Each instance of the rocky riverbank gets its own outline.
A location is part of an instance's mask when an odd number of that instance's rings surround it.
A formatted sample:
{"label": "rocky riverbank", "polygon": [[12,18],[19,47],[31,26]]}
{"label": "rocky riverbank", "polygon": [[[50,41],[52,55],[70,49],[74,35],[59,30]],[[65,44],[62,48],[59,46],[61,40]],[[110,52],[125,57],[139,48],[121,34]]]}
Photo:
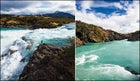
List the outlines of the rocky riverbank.
{"label": "rocky riverbank", "polygon": [[39,80],[48,81],[53,81],[51,80],[58,81],[64,81],[62,80],[67,81],[73,81],[75,80],[74,76],[75,78],[75,45],[70,46],[68,47],[62,48],[58,47],[48,44],[40,44],[37,49],[37,50],[34,51],[33,55],[30,59],[28,64],[25,67],[22,73],[19,77],[19,81],[36,81],[34,80],[41,81]]}
{"label": "rocky riverbank", "polygon": [[74,18],[59,17],[59,18],[50,17],[39,15],[9,15],[3,14],[2,16],[1,14],[0,23],[0,27],[3,28],[19,28],[17,27],[24,28],[34,29],[41,28],[55,28],[59,26],[63,26],[61,25],[69,23],[72,22],[76,21],[75,20]]}
{"label": "rocky riverbank", "polygon": [[121,34],[111,30],[106,30],[101,27],[90,24],[86,24],[86,23],[80,21],[76,21],[76,37],[77,35],[76,40],[76,46],[79,46],[89,42],[107,42],[115,40],[119,40],[128,39],[130,41],[135,41],[140,40],[140,31],[137,31],[133,33],[125,34]]}

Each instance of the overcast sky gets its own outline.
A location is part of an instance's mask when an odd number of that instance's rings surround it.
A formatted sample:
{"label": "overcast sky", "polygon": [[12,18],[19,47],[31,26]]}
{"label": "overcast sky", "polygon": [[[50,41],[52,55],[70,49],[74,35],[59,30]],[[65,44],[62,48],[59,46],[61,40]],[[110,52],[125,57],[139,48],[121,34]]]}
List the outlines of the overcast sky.
{"label": "overcast sky", "polygon": [[74,15],[75,7],[75,2],[73,1],[16,1],[18,0],[14,1],[12,0],[11,2],[10,0],[8,1],[3,0],[2,2],[1,0],[1,13],[4,14],[39,14],[48,13],[52,13],[56,11],[61,11],[70,13]]}
{"label": "overcast sky", "polygon": [[75,14],[76,20],[80,20],[87,23],[97,25],[102,27],[106,29],[110,29],[118,32],[123,33],[136,32],[134,31],[139,30],[139,22],[140,24],[139,15],[139,3],[140,5],[139,1],[133,0],[135,1],[131,0],[124,1],[114,0],[110,1],[106,0],[98,1],[100,0],[96,1],[98,0],[94,1],[76,1],[76,10]]}

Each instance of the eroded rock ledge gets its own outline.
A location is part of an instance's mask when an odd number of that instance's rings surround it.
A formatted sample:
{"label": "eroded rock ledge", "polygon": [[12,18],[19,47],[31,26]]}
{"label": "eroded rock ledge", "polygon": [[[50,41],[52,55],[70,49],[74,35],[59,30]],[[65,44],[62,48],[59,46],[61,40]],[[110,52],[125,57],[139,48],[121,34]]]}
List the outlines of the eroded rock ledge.
{"label": "eroded rock ledge", "polygon": [[74,72],[75,74],[75,56],[74,52],[75,54],[75,49],[74,45],[68,47],[62,48],[58,47],[48,44],[40,44],[37,49],[37,50],[34,51],[33,55],[30,59],[28,64],[25,67],[22,73],[19,77],[19,81],[36,81],[34,80],[41,81],[39,80],[48,81],[53,81],[51,80],[58,81],[64,81],[62,80],[67,81],[73,81],[75,80],[74,76],[75,78]]}

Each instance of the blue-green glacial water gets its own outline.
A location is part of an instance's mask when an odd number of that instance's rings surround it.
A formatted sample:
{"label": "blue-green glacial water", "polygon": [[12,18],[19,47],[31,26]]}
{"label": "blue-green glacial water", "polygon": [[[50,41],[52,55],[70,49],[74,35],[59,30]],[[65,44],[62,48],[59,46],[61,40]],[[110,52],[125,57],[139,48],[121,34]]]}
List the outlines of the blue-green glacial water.
{"label": "blue-green glacial water", "polygon": [[[1,48],[0,61],[1,63],[0,68],[1,74],[0,79],[3,81],[16,81],[27,63],[28,63],[29,57],[32,56],[32,55],[34,51],[37,47],[39,44],[43,43],[52,44],[56,46],[65,46],[69,45],[68,41],[69,37],[74,37],[75,35],[75,23],[69,23],[71,24],[66,24],[57,28],[51,29],[36,29],[32,30],[20,28],[1,28],[1,37],[0,35],[1,43]],[[9,52],[11,51],[14,51],[14,53]],[[25,61],[22,61],[22,59],[25,59]]]}
{"label": "blue-green glacial water", "polygon": [[122,40],[120,41],[107,42],[97,43],[89,43],[80,47],[77,47],[76,50],[76,80],[112,80],[122,80],[120,81],[127,80],[125,81],[132,80],[138,80],[140,77],[140,75],[137,75],[133,74],[129,71],[124,68],[128,68],[137,73],[140,73],[139,67],[140,69],[139,62],[139,41],[131,42],[126,40]]}

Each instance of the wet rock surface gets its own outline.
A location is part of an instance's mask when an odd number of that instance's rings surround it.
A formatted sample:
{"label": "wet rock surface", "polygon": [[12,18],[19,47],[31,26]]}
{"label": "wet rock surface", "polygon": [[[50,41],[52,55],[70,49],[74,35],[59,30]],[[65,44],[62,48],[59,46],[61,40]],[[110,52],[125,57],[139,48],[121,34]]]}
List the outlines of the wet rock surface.
{"label": "wet rock surface", "polygon": [[139,75],[140,73],[139,73],[131,68],[132,67],[127,66],[127,67],[124,68],[130,72],[135,75]]}
{"label": "wet rock surface", "polygon": [[41,81],[39,80],[48,81],[54,81],[52,80],[57,81],[74,81],[75,73],[75,56],[74,52],[75,54],[75,49],[74,45],[72,46],[67,47],[63,48],[58,47],[48,44],[40,44],[37,49],[37,50],[34,51],[33,55],[30,59],[28,64],[25,67],[23,71],[19,77],[19,81],[36,81],[34,80]]}

